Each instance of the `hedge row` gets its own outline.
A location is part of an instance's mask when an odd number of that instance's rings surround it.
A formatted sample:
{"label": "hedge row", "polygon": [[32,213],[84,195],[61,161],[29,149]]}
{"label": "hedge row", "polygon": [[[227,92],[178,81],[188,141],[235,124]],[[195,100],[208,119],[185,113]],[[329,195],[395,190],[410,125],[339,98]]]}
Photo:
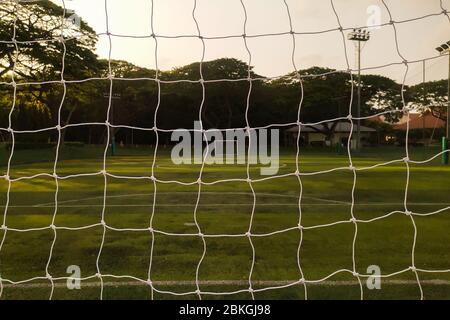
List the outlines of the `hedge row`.
{"label": "hedge row", "polygon": [[[50,143],[22,142],[16,142],[14,145],[14,149],[17,150],[27,150],[44,149],[48,149],[56,147],[57,144],[54,142]],[[85,143],[81,142],[66,142],[65,141],[64,146],[75,147],[83,147]],[[13,143],[7,143],[6,145],[5,143],[5,148],[9,151],[11,150],[12,144]]]}

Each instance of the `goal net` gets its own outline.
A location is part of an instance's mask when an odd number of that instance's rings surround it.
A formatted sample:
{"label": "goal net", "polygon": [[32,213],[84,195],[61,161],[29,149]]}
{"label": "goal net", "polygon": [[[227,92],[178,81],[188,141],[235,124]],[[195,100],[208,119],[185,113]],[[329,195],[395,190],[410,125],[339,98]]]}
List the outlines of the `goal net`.
{"label": "goal net", "polygon": [[[383,0],[358,6],[359,19],[343,1],[329,0],[316,10],[328,9],[327,21],[317,20],[314,28],[302,28],[302,5],[289,0],[265,2],[245,0],[227,1],[185,1],[172,11],[186,12],[159,15],[160,1],[128,2],[128,11],[118,14],[116,0],[96,0],[93,22],[101,16],[103,30],[90,29],[82,15],[71,9],[78,1],[1,0],[0,9],[2,29],[0,33],[1,138],[2,150],[0,197],[3,215],[0,236],[0,298],[69,298],[68,290],[86,298],[143,297],[162,299],[180,296],[192,299],[235,296],[241,298],[320,298],[327,297],[374,298],[378,288],[393,288],[392,297],[422,298],[440,296],[439,286],[448,286],[449,268],[445,234],[448,226],[448,167],[439,165],[449,149],[430,145],[444,129],[445,113],[426,126],[432,105],[446,108],[445,86],[431,94],[429,81],[422,92],[410,83],[421,83],[422,69],[439,74],[449,49],[419,57],[406,42],[415,42],[412,31],[435,24],[448,31],[450,3],[441,0],[423,4],[430,13],[419,14],[405,5]],[[119,18],[130,24],[144,9],[149,32],[134,34],[114,33]],[[232,19],[233,34],[210,29],[215,21],[202,22],[208,15],[205,5]],[[327,62],[342,60],[342,69],[312,68],[322,60],[307,48],[314,45],[329,54]],[[139,41],[145,41],[147,69],[114,57],[141,55]],[[179,160],[173,161],[175,142],[184,134],[192,138]],[[189,18],[193,33],[163,34],[164,26],[179,23],[182,31]],[[242,51],[233,61],[211,60],[211,47],[223,56],[232,55],[238,43]],[[383,47],[369,45],[378,36],[393,47],[395,56],[384,57]],[[278,67],[282,56],[285,75],[260,76],[255,72]],[[256,27],[251,22],[266,6],[274,12]],[[354,43],[360,60],[367,53],[371,60],[354,66]],[[282,20],[284,29],[271,31],[270,25]],[[276,170],[262,170],[272,159]],[[395,16],[402,9],[415,16]],[[174,54],[172,71],[167,55]],[[400,132],[395,144],[384,147]],[[260,62],[268,69],[253,69]],[[90,267],[80,266],[81,261],[90,261]],[[226,154],[222,160],[214,160],[221,152]],[[188,67],[177,67],[186,62],[194,62]],[[278,154],[277,140],[284,144]],[[378,144],[369,146],[375,136]]]}

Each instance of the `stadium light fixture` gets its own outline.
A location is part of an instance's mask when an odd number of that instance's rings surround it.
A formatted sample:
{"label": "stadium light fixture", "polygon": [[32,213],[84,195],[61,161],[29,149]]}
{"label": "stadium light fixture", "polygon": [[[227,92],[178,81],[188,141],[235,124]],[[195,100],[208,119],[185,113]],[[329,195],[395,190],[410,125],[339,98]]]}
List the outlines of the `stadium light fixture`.
{"label": "stadium light fixture", "polygon": [[360,149],[361,137],[361,77],[361,42],[366,42],[370,40],[370,31],[364,30],[359,28],[357,29],[353,29],[348,35],[348,40],[357,42],[356,48],[357,52],[358,74],[358,80],[357,103],[357,127],[356,148],[359,152]]}
{"label": "stadium light fixture", "polygon": [[360,41],[365,42],[369,40],[370,40],[370,31],[359,29],[353,29],[353,31],[352,32],[348,34],[348,39],[354,41]]}

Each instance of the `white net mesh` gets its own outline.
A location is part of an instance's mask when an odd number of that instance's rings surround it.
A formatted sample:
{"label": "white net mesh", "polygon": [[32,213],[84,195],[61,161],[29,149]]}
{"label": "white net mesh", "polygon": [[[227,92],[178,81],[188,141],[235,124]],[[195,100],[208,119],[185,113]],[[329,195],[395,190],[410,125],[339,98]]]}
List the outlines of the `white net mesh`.
{"label": "white net mesh", "polygon": [[[12,117],[16,104],[16,97],[18,88],[41,83],[18,82],[14,65],[9,82],[0,83],[0,85],[13,89],[13,101],[9,114],[9,126],[0,130],[10,135],[12,144],[5,175],[0,177],[8,183],[2,226],[3,236],[0,245],[0,260],[3,246],[10,233],[30,233],[47,230],[53,232],[53,238],[43,276],[15,281],[0,277],[0,297],[6,286],[27,284],[39,281],[48,281],[51,288],[49,298],[52,299],[56,282],[70,278],[52,276],[49,268],[53,258],[55,244],[58,240],[58,232],[62,230],[70,231],[85,230],[101,227],[103,231],[100,246],[96,256],[96,274],[81,277],[81,281],[97,280],[101,289],[99,298],[103,298],[105,280],[135,281],[150,288],[153,297],[154,293],[185,296],[194,295],[200,298],[211,295],[231,295],[248,292],[255,299],[255,293],[300,286],[304,289],[304,296],[308,298],[308,285],[325,282],[339,274],[351,274],[360,286],[360,298],[364,298],[363,281],[372,275],[358,273],[356,254],[359,226],[388,218],[397,214],[404,214],[408,216],[414,231],[409,267],[389,274],[381,274],[380,278],[389,278],[406,273],[413,273],[420,291],[420,298],[424,297],[420,275],[424,273],[450,273],[450,270],[432,270],[416,267],[415,255],[418,230],[415,220],[417,216],[431,216],[446,211],[449,207],[426,213],[416,213],[409,209],[408,198],[411,164],[426,164],[448,152],[448,149],[424,161],[414,161],[410,158],[409,143],[409,121],[406,133],[405,154],[403,158],[365,167],[355,167],[352,156],[351,133],[347,144],[348,166],[336,167],[328,170],[309,172],[302,170],[301,161],[302,150],[300,146],[301,130],[306,126],[342,121],[350,122],[352,134],[356,128],[356,121],[369,119],[375,115],[357,118],[352,113],[354,86],[354,73],[359,70],[351,69],[347,49],[346,33],[354,28],[343,28],[333,0],[329,1],[336,18],[336,27],[330,30],[303,32],[293,30],[292,15],[288,1],[283,0],[291,30],[277,34],[247,34],[247,11],[245,0],[240,0],[244,18],[241,35],[233,35],[208,37],[202,31],[196,15],[197,1],[193,1],[192,17],[197,28],[198,34],[179,36],[197,39],[201,44],[203,53],[200,59],[198,80],[161,80],[160,76],[158,42],[162,38],[172,40],[172,36],[159,35],[154,24],[154,3],[149,16],[151,23],[151,34],[144,37],[154,41],[156,69],[155,77],[139,79],[156,83],[158,93],[157,103],[152,129],[111,123],[111,110],[115,80],[132,81],[137,79],[115,78],[111,66],[112,38],[119,36],[109,32],[108,0],[104,0],[106,24],[106,33],[97,35],[107,36],[110,45],[108,61],[109,71],[108,77],[65,80],[66,42],[71,40],[66,35],[66,9],[61,19],[61,28],[53,38],[33,40],[40,43],[59,42],[62,46],[62,60],[61,79],[45,82],[59,84],[64,88],[56,126],[35,130],[18,130],[14,128]],[[250,173],[250,163],[246,163],[246,178],[219,179],[214,181],[204,181],[205,157],[202,162],[198,179],[190,182],[160,179],[156,174],[158,163],[159,134],[175,131],[158,127],[157,117],[161,101],[161,84],[196,83],[202,87],[202,99],[198,110],[199,130],[206,138],[202,116],[206,93],[206,83],[238,82],[243,86],[248,86],[245,116],[245,131],[262,129],[298,126],[297,145],[295,156],[295,172],[254,179]],[[302,75],[294,59],[299,46],[297,36],[305,34],[324,34],[336,31],[341,33],[348,76],[353,86],[347,116],[329,119],[314,123],[302,123],[300,119],[304,97],[303,80],[310,77],[318,77],[323,75]],[[251,72],[252,54],[246,39],[273,36],[281,36],[292,35],[292,65],[299,83],[300,95],[296,122],[272,124],[253,128],[248,116],[254,82],[269,80],[253,77]],[[205,234],[197,218],[203,187],[241,181],[248,184],[253,201],[247,232],[240,234]],[[353,174],[351,200],[351,216],[347,219],[326,224],[307,226],[302,226],[303,197],[302,179],[306,177],[349,170]],[[246,238],[251,248],[251,266],[248,272],[248,288],[234,291],[216,292],[203,289],[200,278],[202,263],[208,251],[208,238]],[[195,275],[195,291],[173,292],[158,287],[158,281],[153,281],[152,272],[155,238],[158,234],[173,237],[198,237],[203,245],[202,255],[197,264]],[[396,163],[405,165],[406,177],[404,192],[404,210],[391,212],[375,218],[365,220],[356,218],[354,212],[356,187],[359,173]],[[302,269],[302,249],[304,233],[314,229],[325,228],[350,223],[354,228],[352,247],[352,269],[339,269],[320,279],[311,279]],[[298,225],[268,233],[256,233],[253,228],[257,196],[254,186],[263,181],[271,181],[276,184],[278,179],[296,177],[299,186],[298,203]],[[22,229],[8,227],[7,220],[10,209],[10,192],[14,183],[44,177],[53,178],[55,186],[53,219],[49,227]],[[106,223],[108,178],[121,179],[126,181],[143,180],[153,183],[153,201],[149,224],[140,228],[117,228]],[[299,240],[297,253],[298,281],[280,281],[256,289],[252,280],[256,259],[255,238],[269,237],[298,230]],[[72,126],[106,126],[107,141],[103,154],[102,171],[70,175],[62,175],[57,172],[62,131]],[[69,227],[56,224],[60,199],[59,189],[61,181],[90,176],[104,177],[102,216],[98,223],[76,227]],[[157,137],[149,176],[125,176],[108,172],[107,157],[111,141],[111,131],[114,127],[153,132]],[[147,280],[126,274],[107,274],[102,271],[101,257],[106,243],[106,234],[108,230],[119,232],[149,233],[152,238]],[[198,233],[173,233],[155,228],[153,223],[157,208],[158,186],[163,185],[198,186],[193,216]],[[62,125],[61,111],[65,101],[68,84],[87,82],[95,80],[109,80],[108,105],[105,122],[93,122]],[[52,174],[44,173],[18,177],[12,176],[11,170],[15,149],[15,138],[17,134],[42,132],[57,129],[58,137]],[[226,79],[206,80],[203,75],[206,45],[206,39],[242,38],[248,57],[248,77],[237,79]],[[386,65],[363,68],[367,71],[392,66],[404,65],[402,92],[403,110],[383,111],[374,116],[380,116],[392,113],[403,113],[408,117],[410,111],[404,96],[405,83],[410,66],[438,58],[435,56],[410,62],[404,57],[398,40],[397,25],[427,19],[434,16],[446,16],[450,22],[449,12],[440,0],[442,11],[435,14],[397,22],[385,0],[381,1],[390,16],[390,22],[379,26],[392,26],[399,60]],[[16,15],[11,39],[0,43],[15,46],[15,62],[20,52],[21,41],[16,40]],[[11,5],[18,6],[21,1],[3,0]],[[249,151],[253,142],[249,138],[248,145]],[[132,38],[133,36],[119,35]]]}

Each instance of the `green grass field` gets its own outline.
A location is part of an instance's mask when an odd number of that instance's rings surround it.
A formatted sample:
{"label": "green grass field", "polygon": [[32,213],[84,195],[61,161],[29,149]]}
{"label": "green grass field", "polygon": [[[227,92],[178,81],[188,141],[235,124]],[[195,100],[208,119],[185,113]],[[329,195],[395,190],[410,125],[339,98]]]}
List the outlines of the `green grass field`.
{"label": "green grass field", "polygon": [[[107,158],[107,172],[113,175],[126,176],[131,179],[107,177],[105,221],[108,226],[99,263],[102,275],[126,275],[147,280],[153,235],[148,231],[115,231],[111,229],[147,229],[152,215],[153,195],[156,191],[155,213],[153,217],[153,228],[166,233],[190,234],[184,237],[155,233],[151,277],[157,290],[182,293],[195,291],[196,268],[203,253],[203,244],[194,221],[194,210],[198,192],[198,184],[158,183],[155,191],[152,180],[131,178],[151,175],[153,149],[141,147],[132,149],[119,148],[117,156]],[[306,284],[309,299],[360,299],[360,289],[355,277],[346,271],[330,276],[336,270],[352,269],[352,244],[355,228],[351,220],[353,172],[342,169],[329,172],[302,176],[302,224],[305,228],[300,253],[302,271],[307,280],[327,279],[317,284]],[[99,279],[95,278],[97,257],[102,242],[103,226],[99,225],[103,208],[104,176],[80,176],[59,180],[58,205],[55,222],[56,227],[74,228],[95,225],[81,230],[58,230],[48,271],[54,278],[70,276],[65,270],[71,265],[81,266],[81,278],[90,278],[81,282],[81,290],[67,290],[64,280],[55,281],[54,299],[98,299],[100,295]],[[292,176],[255,182],[256,203],[251,233],[262,235],[292,228],[288,231],[267,236],[251,237],[255,250],[255,263],[252,275],[253,289],[277,286],[297,281],[301,278],[297,262],[297,251],[300,239],[298,198],[300,189],[297,177]],[[2,278],[17,282],[37,277],[44,277],[54,235],[50,227],[55,209],[55,180],[50,176],[14,181],[11,186],[9,206],[6,212],[6,224],[9,229],[45,229],[26,232],[7,231],[0,253],[0,272]],[[388,275],[411,267],[414,228],[410,217],[399,212],[385,218],[368,223],[358,223],[355,256],[357,273],[366,274],[368,265],[379,265],[382,273]],[[244,180],[203,185],[197,213],[198,222],[204,235],[245,234],[249,227],[253,202],[252,190]],[[199,268],[200,291],[215,292],[231,292],[247,289],[252,259],[252,249],[247,237],[206,237],[206,254]],[[404,211],[406,178],[406,163],[399,162],[357,172],[354,214],[359,221],[373,219],[394,211]],[[409,210],[419,215],[450,207],[450,167],[440,165],[440,157],[423,164],[411,164],[407,202]],[[431,216],[413,216],[418,231],[415,252],[415,266],[420,269],[435,270],[450,269],[450,209]],[[57,167],[57,175],[64,176],[99,172],[102,168],[102,147],[62,147]],[[368,290],[363,279],[364,299],[420,299],[420,292],[415,275],[411,270],[381,280],[381,290]],[[54,149],[17,150],[12,160],[10,175],[12,179],[53,172]],[[300,154],[301,173],[311,173],[349,166],[348,157],[328,150],[305,150]],[[173,165],[167,149],[159,149],[154,175],[160,180],[190,182],[197,181],[200,165]],[[151,299],[150,287],[136,282],[130,278],[119,279],[105,276],[103,299]],[[49,280],[37,279],[29,282],[13,285],[3,280],[3,299],[48,299],[51,289]],[[450,299],[450,273],[418,273],[426,299]],[[367,167],[405,157],[403,148],[368,149],[353,158],[355,167]],[[206,167],[202,179],[206,182],[227,179],[246,179],[246,166],[215,165]],[[285,288],[255,292],[256,299],[304,299],[304,286],[297,284]],[[284,150],[281,155],[279,175],[295,172],[295,155],[293,150]],[[440,150],[411,148],[411,160],[427,160]],[[249,292],[242,292],[235,295],[203,295],[204,299],[227,298],[251,299]],[[0,175],[6,175],[8,153],[3,146],[0,150]],[[4,178],[0,183],[0,206],[4,212],[8,183]],[[154,299],[173,299],[179,297],[154,291]],[[260,179],[258,167],[251,166],[251,179]],[[195,293],[183,297],[197,299]]]}

